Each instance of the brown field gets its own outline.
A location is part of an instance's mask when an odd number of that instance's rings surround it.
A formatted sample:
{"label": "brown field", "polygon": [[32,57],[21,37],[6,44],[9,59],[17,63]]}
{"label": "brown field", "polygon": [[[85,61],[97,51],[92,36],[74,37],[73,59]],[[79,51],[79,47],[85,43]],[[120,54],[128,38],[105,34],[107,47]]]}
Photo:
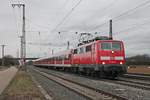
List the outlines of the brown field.
{"label": "brown field", "polygon": [[133,73],[146,74],[150,74],[150,66],[129,66],[127,71],[129,72],[127,73]]}

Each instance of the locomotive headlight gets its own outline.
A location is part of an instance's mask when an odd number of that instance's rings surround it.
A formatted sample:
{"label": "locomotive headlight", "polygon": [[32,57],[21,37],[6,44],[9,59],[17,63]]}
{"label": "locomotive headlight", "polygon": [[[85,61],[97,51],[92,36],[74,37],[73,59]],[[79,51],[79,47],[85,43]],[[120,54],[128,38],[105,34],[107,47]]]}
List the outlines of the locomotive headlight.
{"label": "locomotive headlight", "polygon": [[110,51],[113,53],[114,53],[114,51]]}
{"label": "locomotive headlight", "polygon": [[106,62],[102,62],[103,66],[105,63]]}
{"label": "locomotive headlight", "polygon": [[124,62],[120,62],[121,66],[123,63]]}

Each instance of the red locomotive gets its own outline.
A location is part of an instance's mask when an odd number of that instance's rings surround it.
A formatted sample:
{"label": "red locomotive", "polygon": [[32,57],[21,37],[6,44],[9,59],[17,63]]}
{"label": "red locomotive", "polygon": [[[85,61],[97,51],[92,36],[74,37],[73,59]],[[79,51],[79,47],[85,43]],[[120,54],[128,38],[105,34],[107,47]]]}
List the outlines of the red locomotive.
{"label": "red locomotive", "polygon": [[96,38],[92,40],[88,41],[85,41],[76,48],[62,52],[55,54],[54,54],[47,58],[37,59],[39,60],[34,61],[34,65],[37,66],[44,67],[53,68],[71,71],[84,73],[87,74],[95,74],[100,76],[101,77],[109,77],[114,78],[125,73],[126,73],[125,58],[125,52],[123,42],[121,41],[116,40],[112,40],[106,37],[98,38]]}

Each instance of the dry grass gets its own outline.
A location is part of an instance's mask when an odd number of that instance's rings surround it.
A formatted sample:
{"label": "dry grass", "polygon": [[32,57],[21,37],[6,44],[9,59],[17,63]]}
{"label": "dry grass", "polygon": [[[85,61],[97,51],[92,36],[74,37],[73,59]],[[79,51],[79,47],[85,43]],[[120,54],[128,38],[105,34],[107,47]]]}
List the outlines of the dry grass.
{"label": "dry grass", "polygon": [[128,68],[128,73],[134,73],[145,74],[149,74],[150,76],[150,67],[149,66],[145,67],[147,66],[140,66],[136,67],[132,67]]}
{"label": "dry grass", "polygon": [[33,82],[31,78],[28,73],[27,73],[23,71],[19,71],[15,77],[5,91],[3,92],[1,97],[0,100],[42,100],[44,99],[42,94],[41,94],[36,86]]}

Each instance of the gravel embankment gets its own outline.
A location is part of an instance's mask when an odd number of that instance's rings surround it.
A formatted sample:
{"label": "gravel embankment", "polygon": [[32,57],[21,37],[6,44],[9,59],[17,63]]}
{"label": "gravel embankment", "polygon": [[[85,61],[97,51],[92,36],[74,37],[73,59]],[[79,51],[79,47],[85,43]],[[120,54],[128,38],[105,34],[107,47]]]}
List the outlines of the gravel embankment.
{"label": "gravel embankment", "polygon": [[59,84],[52,81],[45,77],[34,71],[30,68],[29,68],[31,73],[36,80],[36,82],[37,80],[39,84],[52,96],[53,100],[89,100],[72,91],[67,88],[60,85]]}
{"label": "gravel embankment", "polygon": [[130,100],[150,100],[150,91],[148,91],[144,90],[131,87],[120,85],[112,83],[106,82],[100,80],[96,80],[83,77],[77,76],[79,75],[65,73],[59,72],[57,70],[57,72],[53,70],[45,69],[41,69],[39,70],[46,71],[48,73],[54,73],[60,75],[65,78],[78,82],[83,83],[81,84],[86,84],[86,85],[94,87],[105,91],[111,93],[116,94],[120,96],[124,97]]}

